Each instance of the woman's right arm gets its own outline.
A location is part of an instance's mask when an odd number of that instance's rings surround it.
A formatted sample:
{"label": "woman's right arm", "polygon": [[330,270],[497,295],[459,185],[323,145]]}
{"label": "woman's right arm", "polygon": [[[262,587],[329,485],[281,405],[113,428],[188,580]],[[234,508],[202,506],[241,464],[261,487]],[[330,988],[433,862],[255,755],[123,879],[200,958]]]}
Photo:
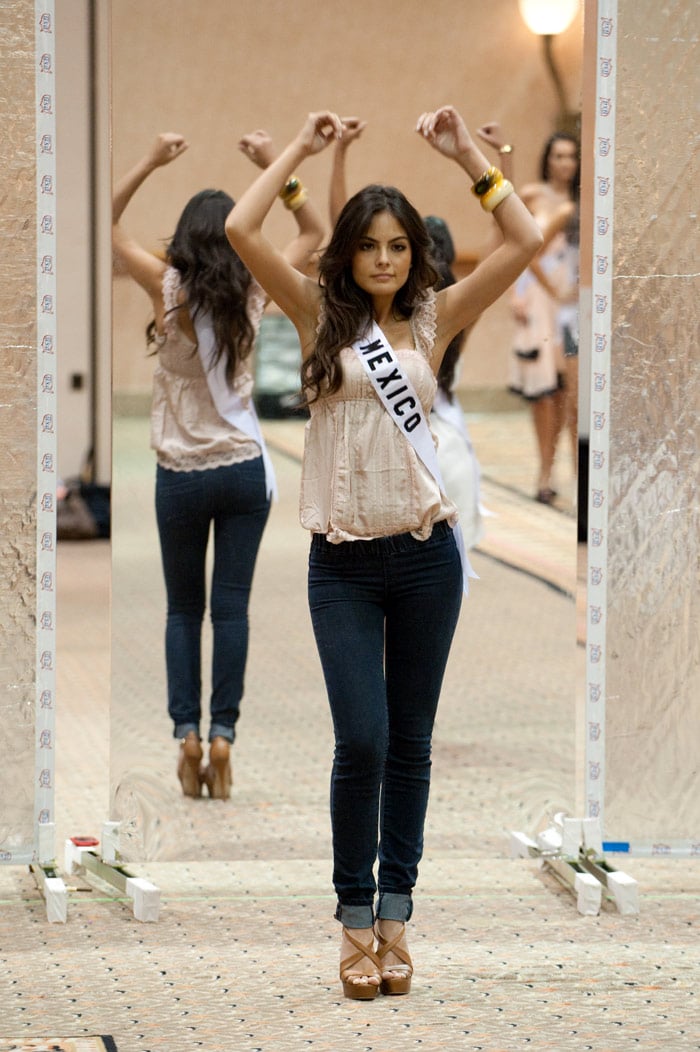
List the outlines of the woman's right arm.
{"label": "woman's right arm", "polygon": [[[308,198],[308,192],[297,179],[295,188],[288,190],[286,186],[281,195],[285,207],[291,211],[298,228],[297,233],[284,248],[283,253],[287,260],[298,270],[307,273],[313,256],[322,242],[325,232],[325,228],[319,212]],[[263,170],[269,167],[277,157],[270,135],[263,129],[259,129],[243,136],[239,142],[239,149],[256,165]]]}
{"label": "woman's right arm", "polygon": [[112,201],[112,236],[114,252],[134,280],[144,288],[156,305],[161,297],[161,285],[165,264],[161,259],[146,250],[123,230],[120,221],[123,213],[134,194],[150,174],[157,168],[169,163],[186,150],[188,145],[182,136],[174,133],[164,133],[159,135],[151,149],[132,169],[114,185]]}
{"label": "woman's right arm", "polygon": [[306,157],[322,151],[331,141],[342,136],[342,123],[337,115],[327,110],[310,114],[298,134],[245,192],[239,199],[226,220],[225,229],[231,245],[266,292],[298,328],[303,348],[313,336],[316,325],[319,293],[317,282],[300,274],[262,232],[263,223],[286,181]]}
{"label": "woman's right arm", "polygon": [[491,120],[477,129],[477,135],[496,150],[498,154],[498,166],[502,172],[504,177],[512,182],[515,181],[513,160],[514,146],[507,142],[499,123]]}

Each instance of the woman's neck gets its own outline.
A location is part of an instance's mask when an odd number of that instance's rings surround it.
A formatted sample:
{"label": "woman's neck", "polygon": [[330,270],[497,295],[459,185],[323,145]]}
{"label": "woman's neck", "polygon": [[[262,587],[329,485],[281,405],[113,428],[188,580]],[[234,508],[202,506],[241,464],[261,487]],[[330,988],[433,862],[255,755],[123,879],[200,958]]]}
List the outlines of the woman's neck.
{"label": "woman's neck", "polygon": [[387,325],[398,320],[395,314],[394,307],[394,297],[373,297],[373,318],[380,327]]}
{"label": "woman's neck", "polygon": [[571,199],[571,188],[569,183],[565,180],[556,180],[550,179],[549,184],[550,188],[553,193],[562,198],[567,199]]}

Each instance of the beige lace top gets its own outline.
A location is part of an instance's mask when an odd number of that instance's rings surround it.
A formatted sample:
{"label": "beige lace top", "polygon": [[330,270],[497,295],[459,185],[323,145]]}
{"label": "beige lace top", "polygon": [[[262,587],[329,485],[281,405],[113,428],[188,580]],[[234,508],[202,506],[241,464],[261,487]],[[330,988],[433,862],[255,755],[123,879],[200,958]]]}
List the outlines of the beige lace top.
{"label": "beige lace top", "polygon": [[[157,365],[154,373],[151,415],[151,447],[156,451],[158,463],[168,469],[178,471],[202,470],[250,460],[260,455],[259,444],[219,416],[211,397],[204,369],[197,351],[197,344],[192,342],[179,326],[177,309],[180,278],[178,271],[170,266],[163,276],[163,293],[165,309],[164,333],[157,337]],[[265,296],[260,286],[253,280],[248,295],[248,315],[257,334],[265,303]],[[253,378],[249,359],[239,367],[234,382],[235,390],[244,398],[252,398]]]}
{"label": "beige lace top", "polygon": [[[323,533],[332,544],[409,532],[420,541],[429,537],[435,522],[446,519],[454,526],[457,520],[456,506],[445,496],[377,396],[353,348],[341,350],[343,377],[341,388],[333,395],[322,396],[310,406],[310,418],[306,425],[300,501],[300,523],[310,531]],[[430,365],[436,330],[435,298],[433,293],[411,318],[414,349],[395,348],[395,353],[413,385],[428,419],[438,385]]]}

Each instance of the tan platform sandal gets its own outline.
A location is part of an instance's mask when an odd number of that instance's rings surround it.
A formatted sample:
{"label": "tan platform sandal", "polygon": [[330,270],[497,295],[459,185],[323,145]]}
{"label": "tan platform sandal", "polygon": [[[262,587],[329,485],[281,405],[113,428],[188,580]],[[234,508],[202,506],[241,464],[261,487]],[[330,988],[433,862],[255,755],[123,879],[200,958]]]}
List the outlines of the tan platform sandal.
{"label": "tan platform sandal", "polygon": [[[351,934],[351,930],[343,927],[343,935],[355,948],[357,952],[342,960],[340,966],[340,976],[344,996],[350,999],[366,1000],[375,998],[379,991],[379,983],[369,983],[369,978],[381,980],[380,963],[373,947],[373,941],[367,944],[362,943]],[[374,965],[375,971],[368,975],[353,969],[363,958],[367,958]],[[353,981],[353,978],[366,979],[367,981]]]}
{"label": "tan platform sandal", "polygon": [[[399,945],[405,935],[406,927],[404,923],[395,936],[389,939],[385,938],[379,930],[379,926],[374,927],[378,945],[376,954],[382,975],[380,990],[383,995],[404,995],[410,992],[413,969],[412,961],[407,949]],[[393,953],[402,963],[389,965],[385,963],[385,959],[389,953]],[[398,974],[390,978],[384,978],[384,972],[393,972]]]}
{"label": "tan platform sandal", "polygon": [[189,731],[185,738],[181,740],[177,766],[177,775],[182,785],[183,795],[196,798],[201,797],[202,791],[202,777],[201,773],[202,749],[200,740],[195,731]]}
{"label": "tan platform sandal", "polygon": [[215,736],[210,744],[209,762],[203,773],[203,778],[211,798],[224,800],[230,797],[232,778],[230,762],[230,744],[228,740],[220,736]]}

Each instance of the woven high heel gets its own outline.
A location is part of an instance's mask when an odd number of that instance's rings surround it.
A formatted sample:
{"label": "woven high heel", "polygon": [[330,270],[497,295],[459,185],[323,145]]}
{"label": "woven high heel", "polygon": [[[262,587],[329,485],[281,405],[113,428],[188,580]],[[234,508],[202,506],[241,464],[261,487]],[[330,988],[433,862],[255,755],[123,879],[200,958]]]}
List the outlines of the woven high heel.
{"label": "woven high heel", "polygon": [[177,774],[182,786],[183,795],[196,798],[201,797],[202,789],[202,781],[200,767],[203,754],[200,739],[194,731],[190,731],[181,742],[177,766]]}
{"label": "woven high heel", "polygon": [[[379,961],[380,970],[382,977],[380,988],[381,993],[385,995],[404,995],[410,992],[413,969],[412,961],[407,949],[399,945],[405,934],[406,927],[405,923],[393,938],[387,939],[381,933],[377,924],[375,931],[378,945],[376,955]],[[390,952],[399,958],[402,963],[389,965],[383,961]],[[383,972],[394,972],[400,974],[390,978],[384,978]]]}
{"label": "woven high heel", "polygon": [[203,773],[203,779],[208,788],[209,796],[214,799],[229,799],[232,782],[230,762],[230,744],[228,740],[220,736],[215,736],[210,744],[209,762]]}
{"label": "woven high heel", "polygon": [[379,991],[379,984],[367,982],[353,982],[352,977],[365,977],[365,974],[352,969],[364,958],[369,959],[374,966],[375,971],[365,978],[381,978],[379,960],[373,949],[373,942],[364,944],[354,937],[349,929],[343,927],[343,935],[355,948],[357,952],[342,960],[340,966],[340,976],[344,996],[350,999],[366,1000],[375,998]]}

